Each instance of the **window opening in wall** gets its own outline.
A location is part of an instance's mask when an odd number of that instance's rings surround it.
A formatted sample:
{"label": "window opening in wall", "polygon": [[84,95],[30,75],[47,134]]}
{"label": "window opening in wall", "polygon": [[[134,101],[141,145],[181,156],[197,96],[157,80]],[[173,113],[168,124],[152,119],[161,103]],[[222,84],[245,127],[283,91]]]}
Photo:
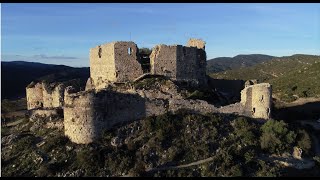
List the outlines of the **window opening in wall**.
{"label": "window opening in wall", "polygon": [[269,117],[270,112],[270,108],[267,108],[267,113]]}
{"label": "window opening in wall", "polygon": [[256,113],[255,112],[255,108],[252,109],[252,114]]}
{"label": "window opening in wall", "polygon": [[100,46],[99,48],[98,55],[100,59],[101,57],[102,50]]}
{"label": "window opening in wall", "polygon": [[132,51],[131,47],[129,47],[128,50],[128,54],[131,55]]}
{"label": "window opening in wall", "polygon": [[138,49],[139,62],[142,68],[144,74],[145,73],[149,73],[151,68],[150,61],[150,55],[152,51],[151,49],[145,48],[140,48],[142,49]]}

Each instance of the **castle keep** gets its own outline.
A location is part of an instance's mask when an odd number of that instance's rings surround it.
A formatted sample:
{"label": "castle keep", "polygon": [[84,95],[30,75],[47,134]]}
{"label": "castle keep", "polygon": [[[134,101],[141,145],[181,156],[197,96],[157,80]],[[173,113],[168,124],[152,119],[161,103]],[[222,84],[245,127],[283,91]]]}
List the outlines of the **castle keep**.
{"label": "castle keep", "polygon": [[107,82],[124,82],[131,81],[143,74],[143,72],[137,55],[138,51],[137,45],[133,42],[125,42],[121,41],[119,42],[114,42],[98,46],[94,48],[90,49],[90,76],[92,81],[95,86],[100,87],[98,86]]}
{"label": "castle keep", "polygon": [[[208,78],[206,75],[206,61],[205,42],[198,39],[190,39],[186,46],[180,45],[156,45],[149,56],[139,54],[139,48],[134,42],[120,41],[100,45],[90,49],[90,76],[87,81],[86,86],[84,91],[80,91],[72,86],[72,82],[48,83],[44,82],[30,83],[26,89],[28,110],[32,110],[38,113],[47,110],[44,114],[50,114],[52,109],[58,108],[63,109],[65,135],[73,142],[80,144],[88,144],[99,138],[102,132],[119,124],[140,119],[149,116],[163,114],[167,112],[175,112],[182,108],[191,110],[198,113],[216,112],[225,113],[235,113],[256,118],[270,119],[270,113],[272,89],[270,84],[265,83],[259,84],[255,81],[251,81],[238,88],[243,89],[241,92],[241,102],[219,108],[202,100],[185,99],[180,92],[179,87],[176,82],[189,82],[185,84],[199,87],[208,86]],[[153,88],[140,88],[133,84],[141,82],[146,75],[156,77],[164,77],[165,80],[159,80],[152,84]]]}

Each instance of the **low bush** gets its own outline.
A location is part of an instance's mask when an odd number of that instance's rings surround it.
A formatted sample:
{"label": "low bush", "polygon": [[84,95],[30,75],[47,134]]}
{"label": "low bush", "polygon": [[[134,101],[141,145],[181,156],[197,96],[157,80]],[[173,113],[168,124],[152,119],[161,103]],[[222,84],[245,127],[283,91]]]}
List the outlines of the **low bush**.
{"label": "low bush", "polygon": [[267,151],[271,153],[276,153],[280,154],[286,151],[290,151],[290,148],[292,148],[296,137],[296,134],[288,129],[288,125],[283,121],[269,120],[261,127],[262,134],[260,138],[261,144],[260,144],[262,149]]}

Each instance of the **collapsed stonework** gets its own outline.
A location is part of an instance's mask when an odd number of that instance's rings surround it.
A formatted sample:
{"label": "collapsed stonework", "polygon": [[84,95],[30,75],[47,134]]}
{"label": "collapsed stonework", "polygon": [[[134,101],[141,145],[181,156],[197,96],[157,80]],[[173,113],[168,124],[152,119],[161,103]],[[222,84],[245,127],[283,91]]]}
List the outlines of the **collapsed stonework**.
{"label": "collapsed stonework", "polygon": [[27,108],[28,110],[45,107],[43,108],[49,108],[62,107],[63,103],[63,97],[64,85],[61,83],[50,83],[42,82],[34,83],[36,82],[32,82],[27,86],[26,90],[27,104]]}
{"label": "collapsed stonework", "polygon": [[26,88],[27,106],[28,111],[29,110],[37,108],[43,107],[43,87],[42,83],[39,83],[31,82]]}
{"label": "collapsed stonework", "polygon": [[62,108],[62,107],[64,103],[64,92],[66,87],[75,84],[75,80],[69,80],[71,81],[59,82],[48,82],[44,81],[40,82],[32,82],[26,87],[27,107],[28,110],[36,109],[41,108]]}
{"label": "collapsed stonework", "polygon": [[[187,46],[177,45],[158,45],[154,47],[150,55],[150,66],[146,66],[142,67],[141,61],[141,57],[138,53],[139,49],[134,42],[126,42],[122,41],[109,43],[95,47],[90,50],[90,76],[87,81],[86,86],[84,91],[80,91],[72,86],[72,83],[30,83],[26,89],[27,94],[28,110],[42,108],[63,108],[64,124],[65,135],[73,142],[80,144],[87,144],[92,142],[99,138],[103,131],[125,122],[137,120],[145,117],[163,114],[167,112],[175,112],[181,109],[186,109],[198,113],[234,113],[251,117],[270,119],[271,96],[272,90],[270,84],[258,84],[254,81],[242,82],[229,82],[230,88],[238,92],[241,88],[241,102],[218,108],[206,101],[200,100],[185,99],[179,90],[177,82],[191,82],[199,86],[206,86],[211,83],[216,86],[223,83],[208,80],[206,74],[206,61],[205,42],[199,39],[189,39]],[[133,84],[144,80],[148,76],[160,76],[165,77],[165,81],[157,82],[153,83],[154,88],[139,88]],[[55,112],[47,111],[42,113],[46,115]],[[149,67],[150,71],[143,68]],[[240,87],[235,88],[235,84]]]}

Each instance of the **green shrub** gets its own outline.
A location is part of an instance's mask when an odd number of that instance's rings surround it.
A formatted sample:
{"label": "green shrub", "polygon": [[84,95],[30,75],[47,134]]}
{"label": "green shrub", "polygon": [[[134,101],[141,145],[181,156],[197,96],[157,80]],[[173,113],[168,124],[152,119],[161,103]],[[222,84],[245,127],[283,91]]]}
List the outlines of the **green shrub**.
{"label": "green shrub", "polygon": [[23,137],[19,140],[13,145],[12,153],[14,154],[18,154],[22,153],[26,150],[29,150],[33,148],[35,143],[35,137],[32,135],[28,135],[24,137]]}
{"label": "green shrub", "polygon": [[277,173],[279,169],[277,166],[271,166],[264,161],[260,160],[258,162],[259,168],[257,172],[256,171],[256,176],[261,177],[275,177],[279,174]]}
{"label": "green shrub", "polygon": [[89,150],[87,146],[86,148],[82,149],[80,150],[82,151],[77,152],[76,159],[76,163],[75,165],[79,168],[85,169],[88,174],[90,175],[102,166],[104,163],[102,162],[103,160],[98,150]]}
{"label": "green shrub", "polygon": [[234,123],[235,131],[235,132],[238,137],[240,137],[242,143],[248,145],[252,145],[257,146],[258,142],[257,141],[256,127],[254,123],[243,117],[238,117],[240,118],[235,119],[235,125]]}
{"label": "green shrub", "polygon": [[136,162],[135,166],[130,171],[130,175],[135,176],[143,176],[145,173],[145,169],[146,171],[145,167],[145,163],[143,161],[139,160],[140,161]]}
{"label": "green shrub", "polygon": [[271,153],[282,153],[290,148],[294,142],[296,137],[296,134],[288,129],[288,125],[283,121],[269,120],[261,127],[262,134],[260,138],[261,144],[260,144],[262,149],[269,151]]}
{"label": "green shrub", "polygon": [[313,157],[314,162],[315,160],[316,165],[320,167],[320,155],[316,155],[318,156]]}
{"label": "green shrub", "polygon": [[252,161],[255,156],[255,154],[254,150],[250,150],[246,152],[245,153],[244,155],[245,159],[245,163],[247,163],[251,161]]}
{"label": "green shrub", "polygon": [[236,165],[231,167],[229,173],[228,171],[229,176],[237,176],[235,177],[243,176],[243,173],[240,165],[238,164]]}
{"label": "green shrub", "polygon": [[312,142],[308,133],[306,132],[308,131],[303,130],[299,130],[297,136],[297,143],[298,147],[300,147],[303,151],[304,153],[309,154],[310,154],[310,151],[312,146]]}
{"label": "green shrub", "polygon": [[57,136],[49,137],[46,142],[43,146],[42,148],[47,152],[49,152],[54,148],[58,146],[65,146],[66,144],[69,140],[66,136],[62,135],[55,135]]}

